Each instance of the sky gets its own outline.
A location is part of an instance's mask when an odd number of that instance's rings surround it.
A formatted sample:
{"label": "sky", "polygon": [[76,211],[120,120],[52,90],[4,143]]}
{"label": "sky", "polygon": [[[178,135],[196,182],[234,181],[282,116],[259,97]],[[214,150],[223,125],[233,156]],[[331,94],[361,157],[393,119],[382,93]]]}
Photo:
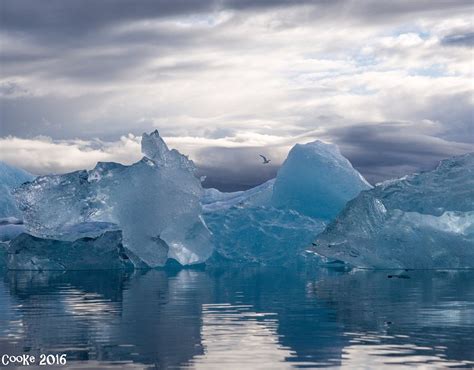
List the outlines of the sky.
{"label": "sky", "polygon": [[[207,179],[205,185],[233,191],[258,184],[273,176],[293,145],[318,139],[337,144],[358,170],[372,183],[433,167],[440,159],[474,150],[474,3],[470,0],[313,0],[172,0],[100,0],[0,0],[0,160],[26,169],[36,174],[61,173],[94,166],[97,161],[115,161],[128,164],[140,159],[140,135],[157,129],[169,145],[190,156]],[[270,165],[261,165],[259,153],[273,159]]]}

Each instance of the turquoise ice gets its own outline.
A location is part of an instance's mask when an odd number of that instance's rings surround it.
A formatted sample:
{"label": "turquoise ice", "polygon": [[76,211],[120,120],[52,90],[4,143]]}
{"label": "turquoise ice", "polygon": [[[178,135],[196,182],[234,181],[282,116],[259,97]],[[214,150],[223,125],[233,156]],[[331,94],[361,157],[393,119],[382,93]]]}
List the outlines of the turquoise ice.
{"label": "turquoise ice", "polygon": [[318,141],[302,145],[298,144],[293,147],[278,173],[276,178],[247,191],[230,193],[221,193],[214,189],[207,189],[203,198],[204,217],[213,235],[216,255],[219,261],[226,260],[234,262],[250,262],[262,264],[275,264],[279,265],[294,262],[310,245],[316,235],[323,231],[328,222],[339,213],[347,202],[358,195],[360,191],[371,187],[340,152],[336,146]]}
{"label": "turquoise ice", "polygon": [[347,262],[357,267],[383,268],[474,268],[474,152],[442,161],[435,170],[412,175],[378,184],[374,189],[362,192],[357,198],[348,203],[344,210],[317,239],[315,250],[322,255]]}
{"label": "turquoise ice", "polygon": [[83,170],[61,175],[40,176],[35,181],[23,185],[15,191],[15,197],[22,212],[27,231],[34,236],[69,241],[84,237],[97,237],[106,231],[122,229],[123,245],[141,260],[139,262],[151,267],[163,266],[169,258],[173,258],[183,265],[202,263],[211,255],[213,248],[210,239],[211,235],[201,217],[202,211],[200,201],[203,191],[200,181],[195,175],[195,167],[192,161],[175,150],[169,150],[157,131],[150,134],[143,134],[142,145],[143,158],[129,167],[116,163],[98,163],[95,168],[89,171]]}
{"label": "turquoise ice", "polygon": [[23,183],[34,179],[34,176],[23,170],[7,164],[1,161],[0,162],[0,218],[14,217],[19,218],[21,217],[21,213],[18,209],[11,193],[14,188],[17,187]]}

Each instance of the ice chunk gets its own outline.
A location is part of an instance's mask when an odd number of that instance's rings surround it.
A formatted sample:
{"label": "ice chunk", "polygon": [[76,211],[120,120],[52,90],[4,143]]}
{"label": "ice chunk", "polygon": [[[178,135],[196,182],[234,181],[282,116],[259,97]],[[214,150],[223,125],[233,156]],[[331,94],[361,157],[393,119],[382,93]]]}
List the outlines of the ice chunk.
{"label": "ice chunk", "polygon": [[371,188],[370,184],[364,179],[360,173],[353,168],[351,164],[340,152],[337,146],[318,141],[305,144],[296,144],[291,150],[287,158],[278,172],[273,189],[272,203],[274,207],[292,209],[308,216],[326,219],[332,219],[341,211],[347,202],[357,196],[360,191]]}
{"label": "ice chunk", "polygon": [[200,217],[202,210],[200,202],[203,192],[200,181],[196,176],[193,162],[175,150],[169,150],[157,131],[142,136],[142,151],[147,156],[131,166],[126,166],[115,163],[99,163],[92,171],[79,171],[63,175],[43,176],[30,183],[25,184],[14,193],[20,209],[23,211],[25,224],[28,232],[35,236],[65,240],[71,240],[71,236],[90,225],[114,225],[123,231],[123,244],[150,267],[163,266],[168,258],[173,258],[184,265],[204,262],[212,253],[210,233]]}
{"label": "ice chunk", "polygon": [[474,268],[474,152],[442,161],[435,170],[409,176],[377,185],[374,189],[363,192],[355,199],[351,201],[340,215],[327,228],[316,240],[316,251],[322,255],[348,262],[359,267],[392,268]]}
{"label": "ice chunk", "polygon": [[256,263],[267,265],[283,264],[294,262],[298,255],[302,253],[311,242],[314,237],[324,229],[326,222],[302,215],[293,210],[283,210],[270,207],[233,207],[229,209],[206,214],[205,218],[209,227],[213,232],[217,262],[224,260],[235,262]]}
{"label": "ice chunk", "polygon": [[23,170],[7,164],[1,161],[0,162],[0,218],[3,218],[11,216],[20,218],[21,214],[16,205],[11,193],[12,190],[25,182],[30,181],[34,178],[34,176]]}
{"label": "ice chunk", "polygon": [[306,249],[317,234],[322,231],[330,218],[335,216],[343,207],[346,202],[363,190],[371,187],[340,153],[336,146],[317,141],[309,144],[294,146],[276,178],[247,191],[230,193],[222,193],[214,189],[207,189],[202,200],[205,220],[212,232],[217,255],[223,259],[238,262],[255,262],[263,264],[280,264],[292,261]]}
{"label": "ice chunk", "polygon": [[264,183],[248,190],[227,193],[218,191],[217,189],[205,189],[204,196],[200,199],[203,206],[203,211],[206,213],[228,209],[234,206],[244,206],[249,207],[266,206],[270,205],[275,179],[272,179]]}
{"label": "ice chunk", "polygon": [[121,231],[105,232],[105,233],[96,238],[82,238],[72,242],[37,238],[27,234],[22,234],[10,242],[7,252],[6,264],[8,269],[15,270],[73,270],[96,269],[122,269],[133,268],[133,264],[126,254],[121,242]]}
{"label": "ice chunk", "polygon": [[13,239],[17,236],[26,231],[22,221],[13,217],[9,217],[7,218],[0,218],[0,242],[8,241]]}
{"label": "ice chunk", "polygon": [[361,190],[366,190],[372,187],[340,152],[337,146],[317,141],[306,144],[296,144],[291,150],[287,158],[278,172],[277,177],[249,190],[229,193],[222,193],[215,189],[206,189],[201,201],[205,212],[212,212],[227,209],[234,206],[244,207],[271,206],[282,209],[293,209],[304,215],[315,218],[332,219],[340,212],[347,202],[359,194]]}
{"label": "ice chunk", "polygon": [[7,268],[8,249],[9,244],[2,242],[0,242],[0,270],[3,270]]}

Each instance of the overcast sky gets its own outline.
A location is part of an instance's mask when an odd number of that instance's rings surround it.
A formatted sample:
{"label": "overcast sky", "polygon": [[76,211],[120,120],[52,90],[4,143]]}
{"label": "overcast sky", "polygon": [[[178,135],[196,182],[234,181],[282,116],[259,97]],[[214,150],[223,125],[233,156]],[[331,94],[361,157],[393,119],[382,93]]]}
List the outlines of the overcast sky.
{"label": "overcast sky", "polygon": [[[441,158],[474,150],[473,84],[474,4],[471,0],[353,0],[322,0],[318,1],[262,0],[144,0],[140,1],[96,0],[0,0],[0,114],[0,159],[36,173],[60,172],[93,167],[98,160],[130,163],[140,158],[139,141],[141,133],[158,129],[170,145],[189,155],[209,178],[211,184],[226,189],[258,183],[272,176],[294,143],[319,139],[337,144],[354,165],[372,182],[431,167]],[[273,159],[273,166],[263,166],[258,162],[260,152]]]}

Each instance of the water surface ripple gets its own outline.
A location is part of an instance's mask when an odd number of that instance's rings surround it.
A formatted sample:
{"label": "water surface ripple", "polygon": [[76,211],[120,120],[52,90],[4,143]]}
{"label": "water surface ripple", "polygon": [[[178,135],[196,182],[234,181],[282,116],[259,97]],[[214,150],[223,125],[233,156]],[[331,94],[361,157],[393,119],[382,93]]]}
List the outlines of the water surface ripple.
{"label": "water surface ripple", "polygon": [[425,368],[474,367],[474,271],[409,271],[407,279],[387,278],[396,272],[378,271],[340,271],[332,269],[230,268],[229,269],[132,272],[5,272],[0,287],[0,353],[17,354],[66,353],[69,368],[127,368],[262,369],[313,368],[333,367],[347,369],[412,368],[418,366]]}

